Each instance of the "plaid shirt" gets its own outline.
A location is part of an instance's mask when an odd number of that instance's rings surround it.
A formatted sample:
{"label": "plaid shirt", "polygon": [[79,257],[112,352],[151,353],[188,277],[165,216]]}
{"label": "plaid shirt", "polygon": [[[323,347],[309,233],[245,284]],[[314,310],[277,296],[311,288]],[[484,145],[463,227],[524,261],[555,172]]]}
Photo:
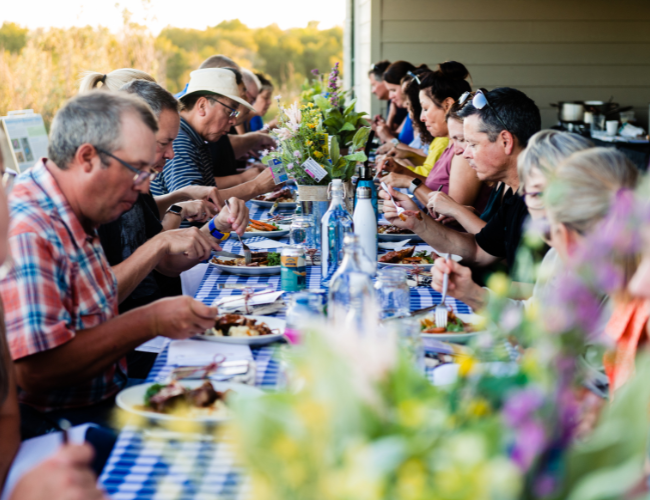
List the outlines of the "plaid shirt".
{"label": "plaid shirt", "polygon": [[[14,263],[13,269],[0,285],[0,293],[5,306],[5,320],[10,351],[14,360],[57,347],[73,339],[78,331],[98,326],[116,316],[118,310],[117,281],[109,266],[96,232],[87,234],[42,159],[32,168],[19,176],[9,199],[11,218],[9,240],[11,253]],[[42,410],[78,407],[96,403],[113,395],[127,383],[126,360],[122,359],[96,378],[81,382],[77,386],[49,391],[48,394],[32,394],[19,390],[20,401]]]}

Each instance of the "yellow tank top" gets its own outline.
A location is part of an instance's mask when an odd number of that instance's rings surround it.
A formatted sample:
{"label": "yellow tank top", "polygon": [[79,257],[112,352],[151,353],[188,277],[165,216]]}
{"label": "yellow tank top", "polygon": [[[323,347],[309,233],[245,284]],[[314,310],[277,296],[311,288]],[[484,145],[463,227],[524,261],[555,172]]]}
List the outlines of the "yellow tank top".
{"label": "yellow tank top", "polygon": [[449,145],[449,137],[435,137],[431,143],[427,157],[423,164],[423,165],[415,167],[407,167],[415,173],[424,177],[427,177],[442,154]]}

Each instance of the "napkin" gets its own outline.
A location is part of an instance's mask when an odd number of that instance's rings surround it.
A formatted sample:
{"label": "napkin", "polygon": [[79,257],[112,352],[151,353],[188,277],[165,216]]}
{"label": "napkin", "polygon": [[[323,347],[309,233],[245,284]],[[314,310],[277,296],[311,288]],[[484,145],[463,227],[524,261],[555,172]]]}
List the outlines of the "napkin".
{"label": "napkin", "polygon": [[[271,291],[252,296],[247,303],[252,306],[256,305],[269,304],[275,302],[285,292],[279,291]],[[230,296],[226,297],[218,298],[212,303],[212,306],[224,307],[225,309],[229,309],[244,306],[244,300],[242,296]]]}
{"label": "napkin", "polygon": [[175,340],[170,343],[168,355],[168,364],[175,366],[205,366],[215,361],[215,357],[223,356],[226,360],[254,360],[249,345],[230,344],[197,340]]}
{"label": "napkin", "polygon": [[407,245],[410,241],[410,239],[406,239],[406,240],[397,241],[393,242],[380,242],[378,243],[378,247],[383,249],[394,250],[400,249]]}
{"label": "napkin", "polygon": [[267,239],[266,238],[261,241],[251,242],[246,244],[251,248],[264,249],[270,249],[283,247],[289,245],[286,243],[284,243],[277,240]]}

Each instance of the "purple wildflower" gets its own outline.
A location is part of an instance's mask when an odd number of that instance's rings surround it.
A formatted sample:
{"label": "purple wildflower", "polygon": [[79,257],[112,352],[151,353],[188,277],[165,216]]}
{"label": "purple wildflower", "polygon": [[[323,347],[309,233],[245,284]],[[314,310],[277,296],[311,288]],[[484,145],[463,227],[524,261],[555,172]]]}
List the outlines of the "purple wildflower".
{"label": "purple wildflower", "polygon": [[300,151],[296,150],[293,154],[296,158],[300,159],[302,157],[302,153]]}
{"label": "purple wildflower", "polygon": [[311,72],[314,76],[318,76],[319,74],[319,70],[317,69],[312,69]]}
{"label": "purple wildflower", "polygon": [[539,390],[532,388],[528,388],[512,392],[509,396],[503,407],[503,415],[504,419],[509,426],[518,426],[530,418],[533,413],[544,403],[544,396]]}
{"label": "purple wildflower", "polygon": [[339,103],[338,88],[339,62],[336,62],[330,73],[328,80],[329,99],[332,106],[334,107],[338,107]]}
{"label": "purple wildflower", "polygon": [[522,471],[528,471],[536,459],[544,449],[546,442],[546,437],[544,427],[538,420],[531,420],[518,429],[516,436],[515,443],[511,453],[512,458],[516,465],[518,465]]}

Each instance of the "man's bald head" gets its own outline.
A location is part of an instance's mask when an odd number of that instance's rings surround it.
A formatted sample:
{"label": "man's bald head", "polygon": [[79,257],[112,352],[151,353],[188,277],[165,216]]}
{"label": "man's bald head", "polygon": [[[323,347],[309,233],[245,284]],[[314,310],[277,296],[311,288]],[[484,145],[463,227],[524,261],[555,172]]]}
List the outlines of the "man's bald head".
{"label": "man's bald head", "polygon": [[239,65],[229,58],[223,55],[215,55],[206,59],[199,67],[199,69],[214,68],[222,68],[231,67],[239,69]]}

